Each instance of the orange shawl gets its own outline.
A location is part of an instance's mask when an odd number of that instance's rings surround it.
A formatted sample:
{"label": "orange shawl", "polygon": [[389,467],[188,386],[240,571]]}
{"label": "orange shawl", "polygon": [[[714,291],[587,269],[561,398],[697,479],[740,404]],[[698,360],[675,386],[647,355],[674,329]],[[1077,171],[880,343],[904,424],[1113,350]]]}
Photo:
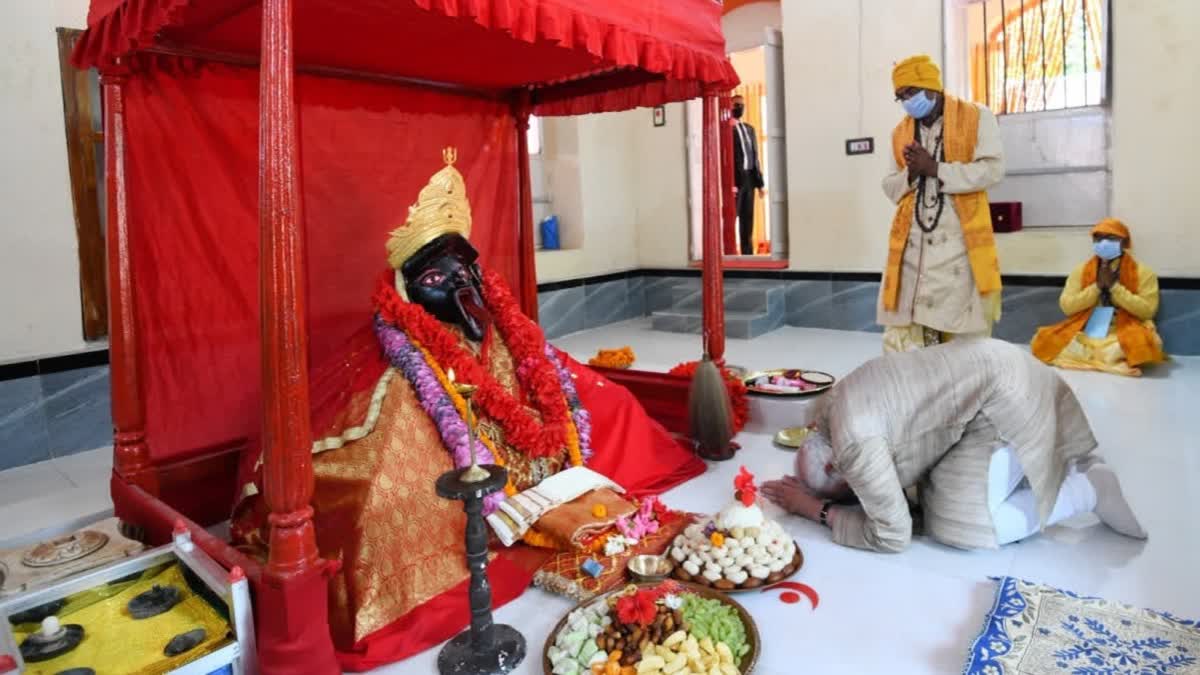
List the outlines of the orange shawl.
{"label": "orange shawl", "polygon": [[[1163,354],[1156,342],[1152,331],[1139,320],[1124,309],[1116,306],[1116,336],[1129,365],[1134,367],[1163,360]],[[1078,313],[1053,326],[1040,328],[1032,341],[1032,353],[1043,362],[1051,363],[1085,327],[1095,307]],[[1119,282],[1127,291],[1137,294],[1139,286],[1139,265],[1130,253],[1124,253],[1119,272]],[[1086,288],[1096,283],[1100,261],[1099,257],[1094,257],[1085,265],[1081,279],[1081,287]]]}
{"label": "orange shawl", "polygon": [[[951,195],[953,204],[961,223],[971,269],[978,292],[982,295],[1001,290],[1001,281],[998,258],[986,192]],[[948,162],[971,162],[974,158],[980,112],[974,104],[946,95],[943,125],[945,156]],[[893,312],[898,305],[901,263],[912,224],[916,197],[915,192],[909,192],[901,200],[896,211],[890,232],[887,264],[884,276],[883,300],[885,309]],[[894,155],[898,166],[906,167],[902,149],[914,139],[914,119],[906,116],[894,130],[892,137]]]}

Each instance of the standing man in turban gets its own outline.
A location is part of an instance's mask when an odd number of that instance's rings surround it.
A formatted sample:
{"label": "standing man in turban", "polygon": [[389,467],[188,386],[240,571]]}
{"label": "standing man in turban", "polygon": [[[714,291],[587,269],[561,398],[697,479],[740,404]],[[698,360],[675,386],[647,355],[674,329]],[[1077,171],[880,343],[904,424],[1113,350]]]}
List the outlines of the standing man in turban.
{"label": "standing man in turban", "polygon": [[1092,231],[1094,255],[1074,270],[1068,279],[1060,297],[1060,306],[1068,318],[1058,324],[1039,329],[1032,342],[1033,354],[1044,362],[1067,369],[1094,370],[1129,376],[1141,376],[1141,366],[1164,360],[1161,341],[1153,322],[1159,303],[1158,281],[1154,272],[1134,259],[1128,251],[1132,246],[1131,236],[1127,227],[1119,220],[1108,218],[1098,223]]}
{"label": "standing man in turban", "polygon": [[893,170],[881,182],[885,193],[897,206],[890,233],[887,259],[877,312],[877,322],[885,327],[884,352],[906,351],[944,342],[956,336],[987,336],[1000,314],[1001,279],[986,190],[1004,177],[1003,149],[997,121],[987,108],[944,94],[939,68],[926,56],[914,56],[896,64],[892,76],[896,100],[903,106],[906,116],[893,130],[892,141]]}

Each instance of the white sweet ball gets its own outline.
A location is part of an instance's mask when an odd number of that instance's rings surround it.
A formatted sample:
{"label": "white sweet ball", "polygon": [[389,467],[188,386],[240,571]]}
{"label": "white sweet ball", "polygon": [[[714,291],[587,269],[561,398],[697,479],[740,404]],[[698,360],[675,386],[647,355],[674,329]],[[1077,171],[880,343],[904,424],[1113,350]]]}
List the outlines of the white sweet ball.
{"label": "white sweet ball", "polygon": [[747,581],[749,577],[748,573],[744,570],[738,569],[727,575],[727,579],[733,583],[739,585]]}
{"label": "white sweet ball", "polygon": [[671,557],[677,562],[682,562],[686,560],[687,556],[686,552],[683,548],[679,547],[674,547],[671,552]]}
{"label": "white sweet ball", "polygon": [[769,568],[765,566],[754,566],[749,569],[749,575],[757,579],[763,580],[769,577],[770,573]]}
{"label": "white sweet ball", "polygon": [[747,554],[743,554],[738,556],[735,562],[740,567],[747,567],[753,564],[753,560],[752,556]]}
{"label": "white sweet ball", "polygon": [[743,549],[751,548],[757,544],[754,538],[748,536],[740,539],[739,543]]}
{"label": "white sweet ball", "polygon": [[769,563],[768,568],[771,573],[776,573],[782,571],[786,565],[785,561],[776,560]]}
{"label": "white sweet ball", "polygon": [[699,565],[691,560],[686,560],[682,565],[683,569],[690,575],[695,576],[699,574],[700,570]]}
{"label": "white sweet ball", "polygon": [[706,569],[703,574],[703,577],[711,582],[717,582],[722,578],[721,573],[719,569]]}

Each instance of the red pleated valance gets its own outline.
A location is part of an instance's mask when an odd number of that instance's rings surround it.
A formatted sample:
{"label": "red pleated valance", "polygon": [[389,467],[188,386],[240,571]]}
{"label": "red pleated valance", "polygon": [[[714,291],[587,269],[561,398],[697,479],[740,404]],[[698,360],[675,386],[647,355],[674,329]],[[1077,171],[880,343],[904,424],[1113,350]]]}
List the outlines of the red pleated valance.
{"label": "red pleated valance", "polygon": [[[735,87],[737,78],[725,55],[720,22],[721,6],[714,0],[356,0],[307,0],[294,6],[296,65],[431,81],[486,91],[501,92],[519,88],[532,88],[536,114],[552,115],[613,111],[683,100]],[[256,58],[261,32],[261,5],[253,0],[93,0],[88,27],[72,58],[79,67],[106,67],[141,50],[165,49]]]}

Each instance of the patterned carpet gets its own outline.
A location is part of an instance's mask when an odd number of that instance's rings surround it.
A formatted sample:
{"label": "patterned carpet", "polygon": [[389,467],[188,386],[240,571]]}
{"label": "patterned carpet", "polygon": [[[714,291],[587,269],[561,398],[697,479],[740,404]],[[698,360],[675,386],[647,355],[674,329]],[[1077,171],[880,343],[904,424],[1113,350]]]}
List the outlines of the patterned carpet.
{"label": "patterned carpet", "polygon": [[1083,597],[1073,593],[1008,577],[999,578],[996,599],[982,632],[972,645],[964,675],[1042,675],[1051,673],[1077,675],[1200,675],[1200,621],[1183,620],[1161,612],[1136,608],[1098,598]]}

